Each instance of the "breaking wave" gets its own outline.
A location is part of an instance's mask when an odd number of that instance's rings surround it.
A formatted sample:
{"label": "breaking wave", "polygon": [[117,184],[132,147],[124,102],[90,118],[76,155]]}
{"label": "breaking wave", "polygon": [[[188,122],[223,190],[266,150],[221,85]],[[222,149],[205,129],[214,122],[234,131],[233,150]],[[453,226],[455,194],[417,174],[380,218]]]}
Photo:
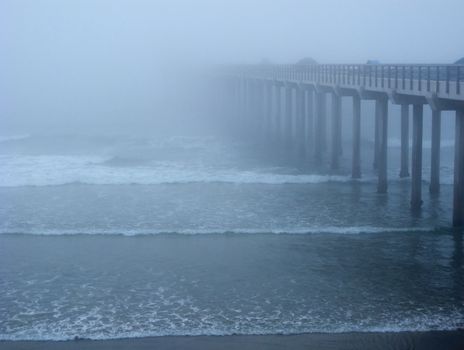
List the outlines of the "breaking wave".
{"label": "breaking wave", "polygon": [[351,176],[345,175],[294,174],[288,173],[275,173],[273,169],[265,169],[247,170],[228,168],[214,167],[202,164],[186,164],[179,162],[159,161],[146,164],[127,166],[113,166],[114,158],[109,158],[93,156],[64,156],[52,155],[30,156],[0,156],[0,186],[5,187],[32,186],[47,186],[71,184],[76,183],[105,185],[134,184],[171,184],[194,183],[227,183],[250,184],[313,184],[329,182],[352,182]]}
{"label": "breaking wave", "polygon": [[253,234],[299,235],[312,234],[366,234],[383,233],[406,232],[431,232],[437,229],[433,227],[399,227],[395,228],[387,227],[361,226],[348,227],[326,226],[316,226],[312,227],[276,228],[248,228],[226,229],[161,229],[149,230],[151,229],[139,230],[118,228],[106,229],[48,229],[20,230],[16,231],[9,229],[0,229],[0,234],[46,235],[52,236],[69,235],[109,235],[132,236],[165,235],[195,235],[236,234],[252,235]]}

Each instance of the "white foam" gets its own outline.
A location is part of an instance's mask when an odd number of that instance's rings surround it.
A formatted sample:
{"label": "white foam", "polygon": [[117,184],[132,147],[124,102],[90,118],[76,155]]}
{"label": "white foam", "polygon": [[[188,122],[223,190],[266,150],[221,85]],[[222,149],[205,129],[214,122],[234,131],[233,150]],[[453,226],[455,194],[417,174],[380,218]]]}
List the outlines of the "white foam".
{"label": "white foam", "polygon": [[231,234],[258,234],[293,235],[318,234],[348,234],[346,235],[404,232],[431,232],[437,229],[433,227],[386,227],[364,226],[343,227],[331,226],[315,226],[313,227],[269,228],[253,228],[209,229],[196,229],[192,228],[186,229],[152,229],[138,230],[121,228],[101,229],[37,229],[16,231],[6,228],[0,228],[0,234],[8,234],[53,235],[112,235],[131,236],[154,235],[168,235],[172,234],[183,235],[200,235]]}
{"label": "white foam", "polygon": [[[368,333],[375,332],[408,332],[449,331],[461,329],[464,319],[464,315],[458,310],[448,310],[449,313],[429,311],[412,316],[400,315],[382,315],[386,319],[372,319],[368,318],[361,324],[344,320],[331,319],[328,315],[325,319],[320,316],[313,318],[302,315],[289,319],[280,317],[274,318],[269,315],[263,315],[251,317],[244,315],[228,319],[228,325],[212,317],[199,317],[195,323],[186,326],[184,322],[180,325],[165,319],[157,319],[155,323],[162,323],[162,327],[152,325],[144,318],[148,315],[142,315],[133,321],[145,325],[136,331],[133,324],[124,324],[115,319],[110,319],[103,323],[102,317],[95,309],[85,315],[72,319],[37,324],[32,328],[22,328],[5,333],[0,333],[0,340],[14,341],[23,340],[35,341],[40,340],[50,340],[57,341],[72,340],[76,335],[85,339],[100,340],[171,336],[217,336],[240,335],[289,335],[309,333],[326,333],[335,334],[339,333],[360,332]],[[90,321],[91,316],[94,320]]]}
{"label": "white foam", "polygon": [[204,165],[188,165],[180,163],[163,161],[154,163],[149,166],[121,167],[108,166],[105,163],[109,158],[93,156],[60,156],[54,155],[22,156],[0,155],[0,186],[7,187],[61,185],[73,183],[94,184],[155,184],[210,183],[275,184],[314,184],[328,182],[348,182],[353,181],[350,176],[338,175],[296,174],[281,174],[273,173],[268,169],[247,170],[216,168]]}

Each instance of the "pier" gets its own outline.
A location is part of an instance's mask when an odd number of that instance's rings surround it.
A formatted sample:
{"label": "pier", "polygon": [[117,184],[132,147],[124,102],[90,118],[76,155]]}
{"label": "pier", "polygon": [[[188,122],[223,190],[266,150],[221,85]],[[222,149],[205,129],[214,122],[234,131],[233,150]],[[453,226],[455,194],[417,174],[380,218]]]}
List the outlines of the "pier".
{"label": "pier", "polygon": [[[312,157],[317,163],[326,158],[332,171],[338,169],[342,151],[342,119],[341,98],[348,97],[352,102],[353,113],[352,128],[352,179],[361,179],[361,136],[362,118],[375,118],[373,160],[373,166],[378,173],[377,193],[387,193],[388,187],[388,133],[389,103],[401,106],[401,151],[400,177],[411,177],[411,187],[410,204],[413,211],[420,211],[422,204],[422,175],[423,115],[424,105],[429,105],[432,111],[431,172],[429,191],[433,196],[440,193],[440,149],[441,111],[455,111],[455,149],[454,166],[453,227],[464,227],[464,65],[348,64],[302,64],[284,65],[262,64],[258,65],[235,65],[221,68],[221,79],[229,106],[238,112],[238,121],[243,127],[258,130],[262,137],[270,142],[277,142],[281,147],[297,156],[301,163]],[[375,115],[361,116],[361,103],[367,100],[375,101]],[[412,110],[412,154],[409,158],[409,118]],[[327,120],[331,118],[331,131],[327,130]],[[328,97],[331,101],[330,108],[327,108]],[[281,102],[285,104],[282,110]]]}

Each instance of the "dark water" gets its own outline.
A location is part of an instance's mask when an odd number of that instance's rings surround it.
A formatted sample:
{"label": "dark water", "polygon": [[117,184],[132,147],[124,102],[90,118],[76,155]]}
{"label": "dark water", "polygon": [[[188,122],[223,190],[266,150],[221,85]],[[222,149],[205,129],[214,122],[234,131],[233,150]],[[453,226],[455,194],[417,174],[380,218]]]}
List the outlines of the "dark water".
{"label": "dark water", "polygon": [[[364,180],[349,180],[349,155],[344,155],[342,168],[338,174],[327,175],[320,169],[301,171],[290,165],[250,151],[245,144],[225,144],[213,139],[177,138],[161,142],[145,139],[67,140],[67,148],[48,147],[41,139],[30,137],[2,142],[0,172],[0,339],[69,339],[75,336],[97,338],[198,334],[255,334],[360,331],[442,330],[464,327],[464,267],[462,233],[450,230],[452,188],[450,182],[452,151],[443,148],[442,193],[438,198],[429,197],[424,180],[424,206],[421,214],[412,214],[409,208],[409,181],[397,179],[398,149],[390,148],[391,177],[388,195],[378,195],[368,152],[364,156]],[[424,156],[425,180],[427,172],[427,149]]]}

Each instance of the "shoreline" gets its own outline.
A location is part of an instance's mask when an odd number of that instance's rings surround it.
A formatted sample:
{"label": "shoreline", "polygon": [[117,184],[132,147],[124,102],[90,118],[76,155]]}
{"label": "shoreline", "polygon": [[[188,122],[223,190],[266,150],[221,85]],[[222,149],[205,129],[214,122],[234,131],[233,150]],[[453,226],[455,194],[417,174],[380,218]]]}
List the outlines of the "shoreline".
{"label": "shoreline", "polygon": [[214,336],[167,336],[136,338],[128,338],[100,340],[81,339],[77,340],[55,341],[42,340],[34,341],[0,341],[0,349],[22,350],[55,349],[85,350],[166,349],[192,349],[197,350],[220,349],[227,350],[238,349],[242,350],[263,349],[312,349],[323,350],[344,349],[348,350],[369,349],[423,349],[460,350],[464,348],[464,330],[449,331],[401,332],[377,332],[327,333],[310,333],[290,335],[236,335]]}

